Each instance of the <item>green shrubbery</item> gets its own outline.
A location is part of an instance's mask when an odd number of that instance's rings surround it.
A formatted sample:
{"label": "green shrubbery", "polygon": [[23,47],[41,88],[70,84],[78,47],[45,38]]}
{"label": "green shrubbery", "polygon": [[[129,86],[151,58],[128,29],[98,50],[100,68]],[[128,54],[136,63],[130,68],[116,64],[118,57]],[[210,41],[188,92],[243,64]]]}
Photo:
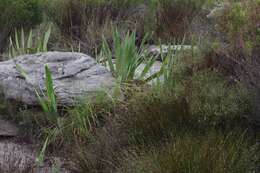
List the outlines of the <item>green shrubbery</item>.
{"label": "green shrubbery", "polygon": [[260,44],[259,39],[260,35],[259,28],[260,15],[259,6],[260,8],[259,0],[248,0],[244,1],[231,1],[227,3],[220,8],[216,10],[214,14],[216,22],[216,29],[221,35],[225,37],[225,44],[219,41],[218,46],[214,47],[214,51],[216,52],[216,56],[214,60],[217,67],[224,75],[239,81],[243,84],[243,88],[249,91],[249,98],[253,108],[249,109],[252,110],[250,119],[259,125],[259,104],[260,100],[259,93],[260,89],[259,78],[260,80],[259,69],[260,66],[259,61],[259,56]]}
{"label": "green shrubbery", "polygon": [[20,29],[21,27],[26,28],[31,28],[36,25],[42,22],[43,16],[40,0],[2,0],[0,6],[1,15],[0,16],[0,52],[2,52],[4,48],[6,48],[8,44],[5,43],[7,39],[14,30],[15,28]]}
{"label": "green shrubbery", "polygon": [[[140,41],[147,31],[150,32],[155,32],[155,37],[151,40],[158,41],[160,37],[169,40],[174,37],[181,38],[188,29],[188,25],[192,20],[203,8],[204,4],[211,2],[210,0],[201,0],[197,1],[191,0],[182,1],[178,0],[171,1],[167,0],[153,0],[149,1],[141,0],[107,0],[109,1],[97,0],[93,1],[87,0],[32,0],[28,1],[20,0],[11,1],[5,0],[1,6],[4,12],[0,19],[0,25],[5,26],[7,21],[11,23],[12,23],[11,28],[26,27],[30,28],[42,21],[43,14],[45,14],[45,21],[50,21],[54,23],[54,27],[57,27],[60,32],[57,32],[55,36],[57,40],[51,40],[54,42],[59,42],[54,49],[64,50],[74,48],[80,44],[81,51],[87,52],[94,55],[96,50],[101,47],[102,40],[102,36],[110,40],[112,40],[113,31],[116,26],[121,34],[129,30],[137,32],[137,39]],[[12,20],[8,21],[8,18],[12,18]],[[9,9],[12,5],[12,9],[8,10]],[[10,28],[7,29],[9,32]]]}
{"label": "green shrubbery", "polygon": [[229,5],[226,5],[225,10],[221,13],[216,15],[218,27],[217,28],[220,32],[227,33],[228,38],[232,43],[233,44],[240,47],[244,49],[250,49],[255,46],[260,44],[259,39],[260,35],[259,28],[259,23],[260,17],[259,12],[259,5],[260,7],[259,1],[255,0],[251,1],[245,1],[229,3]]}
{"label": "green shrubbery", "polygon": [[[21,18],[14,17],[17,23],[13,22],[11,27],[25,26],[30,28],[41,21],[41,3],[46,14],[45,23],[50,20],[54,25],[55,29],[51,38],[51,47],[57,41],[63,50],[70,50],[70,46],[80,45],[78,50],[94,54],[101,49],[101,60],[109,65],[111,71],[121,83],[120,90],[124,97],[116,98],[107,93],[99,92],[94,98],[84,100],[73,107],[57,107],[56,99],[51,77],[51,72],[46,68],[46,77],[47,98],[39,97],[44,113],[36,107],[31,108],[19,105],[19,109],[7,108],[13,105],[2,104],[0,110],[3,114],[19,121],[25,135],[37,144],[48,138],[43,151],[64,155],[74,161],[79,172],[90,172],[155,173],[180,173],[205,173],[209,172],[218,173],[257,172],[256,165],[259,160],[259,155],[252,132],[256,131],[250,123],[256,124],[251,114],[259,115],[259,105],[249,93],[259,98],[259,63],[257,64],[259,37],[258,14],[259,0],[245,1],[232,1],[228,11],[222,13],[216,19],[218,32],[227,33],[225,42],[220,41],[214,44],[196,46],[191,50],[170,51],[165,57],[162,53],[163,65],[159,74],[165,79],[151,86],[144,82],[135,81],[135,73],[140,63],[148,62],[142,76],[143,78],[154,61],[146,52],[143,39],[145,31],[154,31],[156,35],[149,41],[170,40],[175,36],[187,42],[191,40],[182,38],[194,16],[204,13],[204,7],[214,1],[208,0],[155,0],[151,1],[139,0],[66,0],[24,1],[20,0],[10,1],[5,0],[0,5],[0,9],[9,4],[17,5],[16,10]],[[27,40],[31,40],[31,36],[21,32],[13,40],[13,49],[24,47],[19,53],[33,53],[25,46]],[[0,20],[4,26],[7,17],[3,15]],[[54,45],[50,50],[57,50]],[[21,23],[23,17],[27,19]],[[114,33],[116,27],[118,32]]]}
{"label": "green shrubbery", "polygon": [[[119,83],[125,83],[133,81],[136,79],[145,80],[144,78],[147,74],[153,65],[155,61],[154,57],[149,57],[149,56],[145,47],[145,37],[142,41],[139,47],[136,44],[136,33],[134,32],[130,34],[129,31],[126,35],[125,38],[121,40],[120,35],[116,30],[113,37],[113,46],[111,50],[108,43],[105,39],[103,42],[102,47],[100,55],[100,60],[103,64],[107,65],[112,73],[117,79]],[[144,63],[144,67],[139,76],[136,75],[138,68]],[[112,59],[115,58],[115,61]],[[150,78],[151,76],[146,77]]]}
{"label": "green shrubbery", "polygon": [[164,145],[159,147],[155,147],[148,151],[135,152],[126,155],[125,162],[118,172],[123,173],[195,173],[249,173],[255,171],[250,169],[255,166],[258,157],[256,154],[256,147],[251,145],[247,142],[247,138],[239,135],[230,134],[226,136],[214,132],[203,136],[195,136],[188,134],[184,134],[181,136],[174,137]]}
{"label": "green shrubbery", "polygon": [[202,13],[204,13],[203,8],[206,5],[210,4],[215,1],[209,0],[155,0],[151,2],[155,3],[154,4],[152,8],[154,9],[150,11],[154,13],[155,14],[152,14],[153,17],[150,22],[153,22],[153,26],[149,29],[153,29],[157,34],[157,37],[161,37],[167,40],[170,38],[168,37],[182,39],[185,34],[187,34],[189,26],[193,19],[198,15]]}
{"label": "green shrubbery", "polygon": [[42,17],[43,17],[41,5],[40,0],[2,0],[0,6],[1,14],[0,18],[0,22],[1,26],[6,26],[14,28],[25,27],[31,28],[33,26],[42,22]]}
{"label": "green shrubbery", "polygon": [[[93,1],[87,0],[47,0],[45,4],[45,12],[50,20],[59,27],[63,35],[69,38],[72,45],[73,41],[80,42],[82,51],[94,54],[96,49],[101,47],[102,40],[102,36],[110,40],[111,40],[113,35],[113,31],[116,26],[121,29],[125,31],[129,29],[133,30],[137,29],[139,25],[142,25],[142,16],[145,14],[139,13],[138,8],[137,10],[139,4],[143,3],[143,0],[107,0],[109,1],[97,0]],[[65,41],[64,39],[59,41]]]}

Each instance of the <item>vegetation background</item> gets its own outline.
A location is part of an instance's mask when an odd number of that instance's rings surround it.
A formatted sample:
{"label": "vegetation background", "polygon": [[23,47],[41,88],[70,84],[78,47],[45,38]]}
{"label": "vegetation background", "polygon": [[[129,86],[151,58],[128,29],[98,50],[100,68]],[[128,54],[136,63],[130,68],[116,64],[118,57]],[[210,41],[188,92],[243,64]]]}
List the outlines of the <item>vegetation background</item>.
{"label": "vegetation background", "polygon": [[[52,98],[52,102],[41,102],[46,105],[47,109],[43,111],[36,107],[30,107],[17,103],[15,104],[3,98],[0,107],[0,115],[4,118],[18,123],[23,131],[24,137],[38,148],[44,141],[47,146],[46,155],[53,155],[62,156],[75,163],[75,172],[106,173],[110,172],[125,173],[235,173],[253,173],[259,171],[260,103],[260,0],[112,0],[1,0],[0,7],[0,59],[4,60],[25,53],[34,53],[40,51],[79,51],[97,57],[101,54],[108,56],[120,49],[123,53],[115,59],[126,58],[138,59],[145,49],[144,45],[169,45],[173,44],[196,45],[197,49],[193,49],[176,53],[170,51],[163,57],[165,65],[160,74],[167,80],[151,86],[144,82],[133,81],[133,77],[126,76],[123,69],[128,67],[128,63],[122,63],[115,67],[114,71],[110,69],[116,77],[121,79],[120,87],[126,97],[124,101],[102,92],[98,93],[94,101],[87,100],[72,108],[62,108],[56,109],[52,87],[48,86],[49,90],[48,97]],[[51,82],[51,75],[46,66],[49,83]],[[128,50],[119,45],[131,45]],[[20,46],[24,42],[28,42],[27,47]],[[118,38],[121,44],[114,44]],[[133,73],[137,68],[132,68]]]}

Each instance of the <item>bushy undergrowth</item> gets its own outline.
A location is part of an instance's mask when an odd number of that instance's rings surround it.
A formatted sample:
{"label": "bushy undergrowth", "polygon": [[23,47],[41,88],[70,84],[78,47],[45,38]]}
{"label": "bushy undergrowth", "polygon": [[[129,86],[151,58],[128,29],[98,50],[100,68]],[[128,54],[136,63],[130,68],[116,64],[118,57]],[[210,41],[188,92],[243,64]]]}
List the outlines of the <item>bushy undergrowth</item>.
{"label": "bushy undergrowth", "polygon": [[197,136],[186,134],[180,136],[174,137],[168,142],[166,144],[159,147],[155,147],[148,151],[142,152],[144,151],[128,153],[126,157],[125,162],[118,172],[123,173],[173,173],[209,173],[207,172],[216,173],[245,173],[254,172],[253,168],[255,165],[258,158],[256,151],[256,147],[249,144],[246,137],[238,135],[231,134],[224,136],[215,132],[211,133],[210,132],[204,136]]}
{"label": "bushy undergrowth", "polygon": [[[74,156],[81,172],[105,172],[109,171],[128,172],[190,172],[191,170],[197,172],[205,172],[212,170],[215,172],[251,172],[254,168],[258,160],[256,148],[252,139],[250,126],[246,125],[244,118],[236,120],[243,112],[234,112],[233,108],[228,108],[224,110],[226,102],[239,106],[238,102],[232,103],[233,100],[221,98],[224,102],[218,102],[217,106],[212,100],[216,101],[220,98],[214,94],[202,94],[203,99],[197,97],[197,101],[205,101],[207,104],[206,108],[198,106],[194,112],[190,112],[191,103],[185,101],[185,96],[180,97],[171,90],[157,88],[156,90],[145,91],[141,91],[131,96],[129,100],[114,107],[114,115],[106,118],[102,128],[94,128],[95,133],[91,135],[85,147],[82,147],[85,143],[74,149]],[[206,111],[209,109],[226,112],[220,119],[215,114],[202,114],[198,111]],[[207,87],[197,83],[193,88],[195,90],[199,85],[203,91],[208,91]],[[221,88],[227,92],[230,90],[219,86],[213,86],[212,90]],[[234,97],[239,100],[239,96],[229,93]],[[240,133],[249,128],[246,133]],[[211,78],[212,82],[215,80]],[[89,148],[96,148],[92,150]]]}
{"label": "bushy undergrowth", "polygon": [[106,38],[111,40],[113,35],[113,29],[117,26],[124,32],[130,29],[135,31],[139,25],[142,25],[142,17],[144,14],[140,11],[138,6],[144,2],[143,0],[123,0],[125,1],[115,0],[102,1],[76,0],[51,0],[46,2],[45,11],[50,20],[54,22],[62,32],[64,34],[68,36],[73,40],[80,41],[81,46],[81,50],[90,53],[95,54],[95,49],[100,47],[102,42],[102,35]]}
{"label": "bushy undergrowth", "polygon": [[7,46],[7,44],[5,43],[7,39],[14,30],[15,28],[19,28],[23,27],[27,29],[32,27],[42,22],[43,17],[40,0],[11,0],[13,1],[7,0],[2,0],[0,4],[1,15],[0,16],[0,50],[1,54],[2,52]]}
{"label": "bushy undergrowth", "polygon": [[12,0],[14,1],[6,0],[2,0],[0,5],[1,13],[0,22],[2,26],[6,25],[9,27],[21,27],[32,26],[38,24],[42,21],[42,12],[39,0]]}
{"label": "bushy undergrowth", "polygon": [[251,114],[250,119],[259,125],[259,99],[259,81],[260,77],[259,70],[259,52],[260,48],[259,35],[259,20],[260,16],[259,9],[260,5],[258,0],[254,0],[252,1],[231,1],[227,3],[220,8],[218,8],[211,14],[216,21],[216,30],[223,36],[225,41],[218,41],[212,46],[216,54],[212,56],[214,61],[213,62],[218,69],[220,71],[226,76],[228,76],[234,80],[239,81],[243,84],[243,88],[246,88],[249,92],[250,101],[254,108],[251,109]]}
{"label": "bushy undergrowth", "polygon": [[[49,99],[45,100],[40,97],[45,113],[39,108],[10,103],[5,100],[1,102],[0,111],[1,117],[17,122],[23,131],[22,135],[37,146],[45,141],[46,153],[61,155],[72,160],[78,172],[101,173],[113,172],[124,173],[147,173],[202,173],[210,172],[217,173],[258,172],[256,168],[259,163],[259,146],[255,145],[257,139],[257,127],[259,120],[259,50],[258,0],[246,1],[229,1],[228,10],[220,11],[220,15],[216,14],[216,30],[224,39],[215,38],[214,43],[196,45],[193,50],[170,51],[165,59],[162,53],[163,69],[160,73],[165,79],[152,86],[144,82],[132,82],[136,69],[143,59],[144,54],[142,41],[146,31],[155,31],[154,37],[146,42],[172,39],[175,35],[177,40],[183,36],[194,16],[204,14],[204,6],[213,2],[209,0],[171,0],[157,0],[153,1],[135,0],[102,0],[98,1],[82,0],[47,0],[42,2],[44,6],[45,22],[51,21],[54,25],[54,34],[50,41],[50,50],[56,50],[55,43],[58,39],[62,50],[72,49],[95,54],[103,46],[103,58],[107,58],[112,72],[121,82],[120,89],[122,91],[120,99],[103,92],[98,92],[96,96],[90,99],[83,100],[73,107],[57,107],[50,72],[45,76],[49,83]],[[31,20],[27,27],[32,28],[38,21]],[[113,41],[114,28],[119,29]],[[54,121],[50,121],[50,115],[55,114]],[[115,58],[116,65],[112,64]]]}
{"label": "bushy undergrowth", "polygon": [[169,37],[175,38],[182,39],[185,34],[187,34],[189,26],[192,20],[198,15],[202,13],[204,13],[204,7],[214,2],[211,0],[159,0],[155,0],[154,3],[149,5],[153,5],[152,10],[154,10],[154,14],[151,16],[155,17],[150,22],[154,25],[149,29],[153,29],[156,32],[158,37],[161,37],[167,40],[168,40]]}
{"label": "bushy undergrowth", "polygon": [[[85,0],[41,0],[25,1],[21,0],[12,2],[17,4],[12,5],[10,1],[6,1],[2,6],[14,6],[23,10],[17,9],[15,13],[9,13],[2,15],[2,20],[1,24],[6,25],[4,21],[8,21],[8,18],[13,15],[18,16],[13,18],[16,22],[23,21],[22,25],[18,23],[13,24],[12,28],[26,27],[31,28],[42,21],[44,15],[44,22],[50,21],[61,31],[56,33],[57,40],[52,40],[55,42],[63,42],[63,44],[53,44],[55,49],[67,49],[74,48],[80,44],[81,51],[95,55],[95,50],[101,48],[102,36],[112,41],[113,31],[115,27],[120,28],[120,33],[124,33],[129,30],[137,32],[137,40],[141,40],[147,31],[156,33],[154,37],[149,41],[158,41],[161,37],[165,40],[175,37],[181,39],[187,30],[188,25],[197,14],[202,10],[204,5],[212,1],[209,0],[202,0],[198,1],[188,0],[182,1],[176,0],[172,1],[164,0],[149,1],[141,0],[115,0],[101,1],[97,0],[93,1]],[[16,15],[17,12],[22,13]],[[6,12],[9,10],[3,10]]]}

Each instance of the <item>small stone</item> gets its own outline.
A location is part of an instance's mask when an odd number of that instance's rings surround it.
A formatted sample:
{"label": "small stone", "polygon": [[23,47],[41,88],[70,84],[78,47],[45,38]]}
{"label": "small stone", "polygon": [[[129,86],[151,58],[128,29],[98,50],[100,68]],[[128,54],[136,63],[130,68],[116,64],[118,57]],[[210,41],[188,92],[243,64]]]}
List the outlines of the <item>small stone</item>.
{"label": "small stone", "polygon": [[29,172],[30,168],[33,166],[35,157],[34,153],[27,147],[22,145],[17,144],[10,142],[6,141],[4,142],[0,142],[0,172]]}

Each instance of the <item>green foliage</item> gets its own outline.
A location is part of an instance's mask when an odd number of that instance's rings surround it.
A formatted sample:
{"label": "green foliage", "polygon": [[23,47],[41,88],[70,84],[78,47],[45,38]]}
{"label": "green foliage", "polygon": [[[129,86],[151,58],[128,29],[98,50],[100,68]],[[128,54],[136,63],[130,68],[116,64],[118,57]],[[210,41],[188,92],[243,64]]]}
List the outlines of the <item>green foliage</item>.
{"label": "green foliage", "polygon": [[33,27],[42,22],[43,16],[40,0],[1,0],[0,7],[1,14],[0,17],[0,53],[4,52],[4,51],[7,47],[6,41],[7,41],[9,36],[14,32],[15,28],[19,28],[17,29],[23,28],[28,29]]}
{"label": "green foliage", "polygon": [[[129,8],[131,9],[144,2],[143,0],[45,0],[45,10],[51,19],[57,22],[58,25],[66,25],[68,21],[69,20],[74,19],[75,15],[78,15],[78,20],[86,19],[84,20],[87,20],[83,22],[89,23],[88,24],[92,22],[91,20],[95,20],[93,17],[96,17],[96,20],[101,20],[100,21],[101,23],[106,20],[107,16],[113,20],[119,17],[123,17],[128,12]],[[105,10],[105,14],[101,14],[101,10]],[[61,9],[59,10],[61,11],[56,11],[57,8]],[[79,23],[74,23],[77,24],[81,24]],[[70,19],[68,18],[73,17]],[[103,19],[101,18],[104,17]]]}
{"label": "green foliage", "polygon": [[37,157],[35,161],[36,162],[36,166],[39,167],[43,166],[44,162],[45,153],[46,151],[49,140],[47,137],[40,152]]}
{"label": "green foliage", "polygon": [[129,142],[134,145],[155,143],[169,137],[170,133],[176,129],[186,129],[186,126],[190,125],[189,115],[185,113],[184,109],[183,109],[185,105],[180,105],[183,103],[178,103],[174,94],[165,89],[160,90],[146,91],[142,93],[138,93],[131,98],[127,103],[127,109],[122,118],[124,123],[123,127],[128,132],[129,138]]}
{"label": "green foliage", "polygon": [[112,109],[114,106],[114,100],[109,97],[107,93],[103,91],[98,91],[95,95],[91,101],[87,99],[82,101],[72,109],[70,110],[69,111],[69,129],[72,133],[73,134],[84,138],[89,136],[91,131],[98,125],[101,118],[105,115],[112,111]]}
{"label": "green foliage", "polygon": [[200,72],[194,75],[191,80],[192,88],[189,88],[193,91],[189,94],[191,94],[189,98],[190,108],[190,112],[200,120],[198,121],[213,125],[223,120],[227,121],[230,120],[230,122],[237,117],[241,116],[247,109],[249,104],[246,101],[245,95],[246,95],[245,91],[241,87],[237,86],[227,86],[227,81],[223,80],[223,76],[219,76],[217,73],[211,72],[206,71],[204,72]]}
{"label": "green foliage", "polygon": [[118,172],[127,173],[192,173],[243,173],[250,173],[255,172],[254,167],[259,158],[260,157],[256,154],[257,146],[253,146],[248,143],[247,139],[244,135],[232,134],[233,133],[224,136],[215,132],[211,132],[204,136],[193,136],[189,134],[185,134],[177,137],[173,137],[167,144],[160,147],[155,147],[148,151],[134,152],[136,154],[129,154],[125,159],[125,163]]}
{"label": "green foliage", "polygon": [[170,90],[175,93],[177,100],[183,100],[186,104],[186,111],[189,112],[191,121],[195,120],[198,124],[198,126],[214,126],[223,122],[228,121],[232,124],[236,119],[242,118],[243,114],[249,109],[250,104],[248,103],[247,92],[240,84],[235,82],[230,84],[228,80],[230,80],[216,70],[210,67],[213,66],[212,59],[208,60],[208,54],[199,49],[195,49],[193,50],[184,52],[180,52],[178,56],[175,57],[171,72],[172,79],[169,79],[168,82],[170,81]]}
{"label": "green foliage", "polygon": [[40,52],[47,52],[48,50],[47,46],[48,44],[51,32],[51,27],[49,27],[49,29],[44,34],[42,37],[42,39],[38,34],[38,36],[35,40],[35,35],[31,29],[28,35],[29,36],[25,36],[24,30],[22,28],[20,33],[19,35],[17,31],[15,31],[15,37],[13,40],[10,36],[9,58],[13,58],[20,55],[37,53]]}
{"label": "green foliage", "polygon": [[218,26],[218,30],[219,30],[224,33],[227,33],[229,39],[231,43],[236,44],[242,48],[251,48],[252,46],[259,45],[259,40],[257,40],[260,36],[258,31],[259,25],[260,16],[259,5],[259,1],[257,0],[253,0],[251,1],[247,0],[245,1],[231,1],[228,6],[225,7],[225,11],[221,12],[218,12],[221,14],[216,14],[217,22]]}
{"label": "green foliage", "polygon": [[0,9],[1,10],[0,21],[1,31],[2,27],[6,27],[11,28],[9,27],[16,28],[25,27],[30,28],[41,22],[43,17],[40,0],[1,0]]}
{"label": "green foliage", "polygon": [[176,38],[181,40],[188,30],[190,24],[194,17],[202,13],[204,6],[210,4],[215,1],[211,0],[151,0],[149,4],[149,10],[148,17],[146,17],[146,25],[151,26],[146,29],[151,30],[155,32],[156,36],[163,39],[167,41],[171,39]]}
{"label": "green foliage", "polygon": [[[151,56],[149,60],[148,58],[147,51],[146,51],[144,43],[145,43],[145,39],[143,39],[141,44],[139,48],[137,47],[136,42],[136,34],[135,32],[131,33],[127,33],[124,39],[121,39],[119,33],[115,31],[113,39],[113,49],[110,49],[108,44],[106,40],[104,39],[100,56],[101,61],[104,61],[108,66],[110,70],[113,74],[118,80],[121,83],[132,81],[136,78],[135,74],[139,66],[143,63],[145,63],[145,66],[140,75],[139,78],[140,79],[144,78],[145,76],[149,71],[153,64],[154,64],[155,60]],[[115,62],[114,64],[113,58],[115,58]],[[113,50],[115,51],[113,55]]]}
{"label": "green foliage", "polygon": [[[155,86],[143,85],[134,88],[132,84],[125,93],[124,99],[119,101],[107,93],[99,92],[92,98],[81,101],[72,107],[59,110],[53,81],[50,69],[45,65],[45,91],[35,90],[43,112],[37,109],[19,106],[16,110],[3,103],[0,107],[0,113],[23,121],[19,122],[25,132],[35,143],[44,143],[37,162],[41,166],[46,151],[62,154],[66,151],[66,155],[70,159],[75,156],[75,162],[82,172],[165,173],[236,173],[253,172],[258,160],[259,154],[255,146],[250,143],[251,139],[244,137],[252,135],[250,130],[245,135],[239,131],[235,133],[234,127],[239,128],[249,127],[244,117],[250,112],[246,97],[248,93],[236,82],[222,74],[216,69],[215,60],[211,53],[205,55],[201,50],[184,51],[182,46],[176,51],[172,49],[165,55],[161,54],[163,62],[162,67],[158,73],[148,76],[155,60],[147,54],[145,45],[148,41],[142,32],[154,30],[157,36],[154,40],[177,38],[177,42],[183,38],[184,33],[195,16],[203,12],[205,5],[212,4],[212,0],[58,0],[43,0],[46,19],[52,21],[60,29],[53,35],[61,38],[58,44],[69,44],[69,48],[75,42],[79,47],[79,51],[88,52],[94,50],[98,53],[101,46],[100,62],[106,64],[120,83],[128,83],[136,79],[145,82],[161,77],[164,81]],[[18,29],[10,40],[10,57],[47,50],[51,31],[47,31],[43,37],[37,37],[32,29],[27,35],[23,32],[40,22],[41,10],[37,0],[2,0],[0,7],[4,14],[0,16],[0,26],[7,26],[11,28],[0,27],[0,32],[6,28],[8,33],[16,27]],[[259,0],[244,1],[240,0],[230,0],[231,4],[230,9],[217,19],[220,30],[227,33],[230,42],[237,43],[239,39],[248,47],[254,47],[259,39]],[[139,76],[135,76],[138,69],[142,63],[146,65]],[[26,73],[19,65],[15,66],[26,79]],[[39,136],[46,141],[39,142]],[[215,50],[221,46],[215,44]],[[148,23],[143,25],[143,19]],[[113,32],[116,27],[119,31]],[[63,35],[58,35],[59,30]],[[19,32],[20,27],[24,28]]]}
{"label": "green foliage", "polygon": [[[45,80],[46,92],[46,96],[41,90],[41,93],[38,92],[40,91],[35,90],[37,96],[40,104],[43,110],[47,115],[49,120],[52,122],[57,122],[58,111],[57,106],[58,106],[57,103],[54,86],[52,77],[51,72],[48,67],[49,66],[45,66]],[[41,96],[42,94],[43,96],[43,97]]]}

